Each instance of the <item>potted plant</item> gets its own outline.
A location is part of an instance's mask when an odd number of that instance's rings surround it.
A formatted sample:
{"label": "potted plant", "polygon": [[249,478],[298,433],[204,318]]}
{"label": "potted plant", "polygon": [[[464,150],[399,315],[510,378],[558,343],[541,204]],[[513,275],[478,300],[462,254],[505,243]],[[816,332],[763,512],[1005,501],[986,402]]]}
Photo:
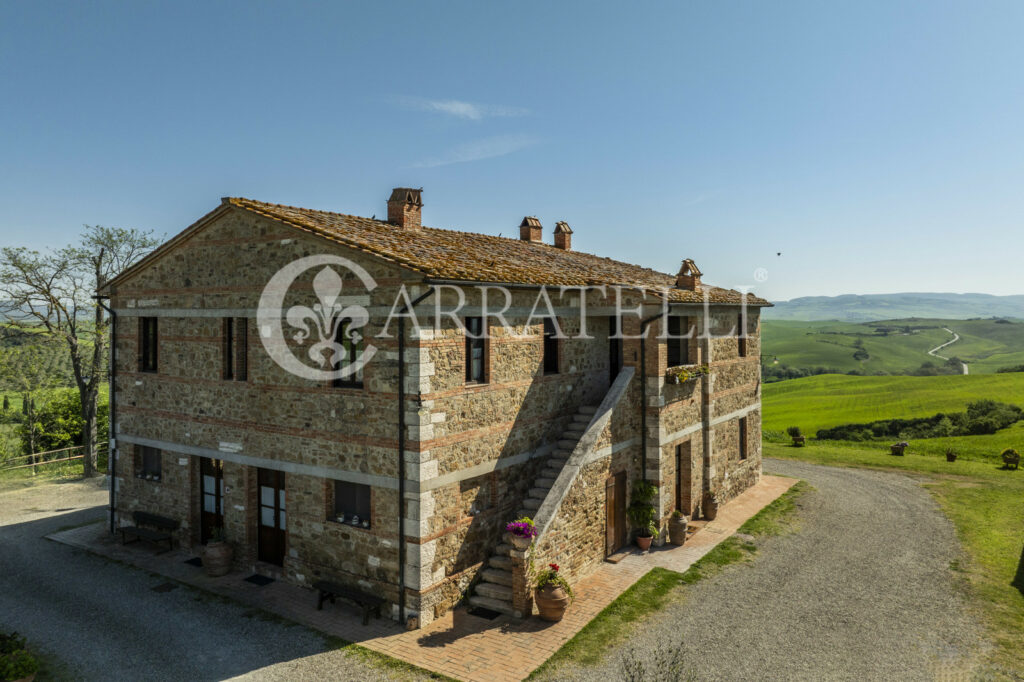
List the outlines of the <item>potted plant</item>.
{"label": "potted plant", "polygon": [[1001,454],[1005,469],[1016,469],[1019,467],[1020,459],[1020,455],[1015,449],[1007,448]]}
{"label": "potted plant", "polygon": [[561,620],[574,595],[570,585],[559,573],[559,568],[558,564],[550,563],[548,568],[540,572],[537,576],[535,584],[535,601],[540,617],[545,621],[556,622]]}
{"label": "potted plant", "polygon": [[709,370],[708,365],[702,365],[695,367],[689,367],[681,366],[669,368],[666,372],[665,377],[667,383],[672,384],[683,384],[708,374]]}
{"label": "potted plant", "polygon": [[946,452],[946,462],[955,462],[957,458],[957,454],[952,448],[948,448]]}
{"label": "potted plant", "polygon": [[233,557],[233,548],[225,541],[223,527],[213,528],[210,539],[203,549],[202,564],[208,576],[215,577],[222,576],[228,573],[231,569]]}
{"label": "potted plant", "polygon": [[643,480],[636,480],[633,486],[630,504],[626,511],[630,523],[637,531],[636,542],[642,551],[648,551],[653,541],[659,534],[656,522],[656,510],[653,504],[658,492],[658,487]]}
{"label": "potted plant", "polygon": [[803,447],[805,444],[805,437],[802,433],[800,426],[792,426],[787,428],[787,433],[792,439],[794,447]]}
{"label": "potted plant", "polygon": [[906,442],[899,442],[891,445],[891,454],[898,456],[904,456],[905,450],[910,444]]}
{"label": "potted plant", "polygon": [[681,511],[675,510],[672,514],[669,521],[669,540],[673,545],[682,546],[686,539],[686,534],[688,526],[688,519]]}
{"label": "potted plant", "polygon": [[0,635],[0,680],[7,682],[30,682],[34,679],[39,668],[38,663],[34,656],[25,649],[25,639],[16,633],[8,635]]}
{"label": "potted plant", "polygon": [[715,520],[720,505],[720,501],[718,495],[710,491],[704,493],[702,501],[702,514],[703,518],[709,521]]}
{"label": "potted plant", "polygon": [[506,530],[510,535],[511,541],[516,550],[522,551],[528,549],[538,534],[533,520],[528,517],[523,517],[506,524]]}

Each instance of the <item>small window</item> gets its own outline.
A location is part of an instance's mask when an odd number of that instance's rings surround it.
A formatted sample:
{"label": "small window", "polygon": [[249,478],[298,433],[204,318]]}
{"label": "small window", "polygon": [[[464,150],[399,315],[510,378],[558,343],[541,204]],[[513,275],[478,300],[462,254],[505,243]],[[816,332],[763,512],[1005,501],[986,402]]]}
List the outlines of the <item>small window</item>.
{"label": "small window", "polygon": [[138,355],[140,372],[157,372],[158,346],[158,317],[139,317],[139,350]]}
{"label": "small window", "polygon": [[737,327],[738,333],[738,356],[742,358],[747,356],[747,336],[744,322],[743,315],[739,315]]}
{"label": "small window", "polygon": [[135,471],[136,477],[152,480],[160,480],[161,474],[161,450],[147,446],[135,445]]}
{"label": "small window", "polygon": [[466,317],[465,322],[466,331],[465,344],[466,383],[485,383],[486,340],[484,336],[483,317]]}
{"label": "small window", "polygon": [[334,498],[332,519],[340,523],[362,527],[369,528],[371,523],[371,488],[367,485],[343,481],[334,481]]}
{"label": "small window", "polygon": [[559,340],[556,334],[556,327],[555,320],[551,318],[545,318],[543,328],[543,366],[544,374],[555,374],[559,373]]}
{"label": "small window", "polygon": [[224,318],[222,325],[222,374],[224,379],[228,380],[247,381],[247,318]]}
{"label": "small window", "polygon": [[676,316],[668,316],[667,367],[674,367],[689,364],[689,338],[681,338],[689,333],[688,318]]}
{"label": "small window", "polygon": [[[339,322],[335,336],[335,342],[343,348],[343,352],[335,358],[334,370],[350,367],[356,363],[362,350],[362,338],[358,331],[350,328],[351,320],[346,318]],[[333,379],[331,383],[333,387],[346,388],[363,388],[363,375],[362,366],[354,371]]]}
{"label": "small window", "polygon": [[748,458],[747,418],[743,417],[738,420],[739,436],[739,459],[744,460]]}

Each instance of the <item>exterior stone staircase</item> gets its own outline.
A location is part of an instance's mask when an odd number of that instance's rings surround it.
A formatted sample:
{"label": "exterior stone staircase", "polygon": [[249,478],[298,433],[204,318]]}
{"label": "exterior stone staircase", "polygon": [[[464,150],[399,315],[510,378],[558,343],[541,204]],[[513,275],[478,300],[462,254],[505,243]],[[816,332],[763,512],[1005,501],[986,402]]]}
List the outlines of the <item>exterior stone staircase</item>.
{"label": "exterior stone staircase", "polygon": [[[597,411],[597,407],[585,406],[579,408],[568,427],[558,440],[556,449],[549,455],[546,465],[530,489],[521,509],[516,513],[516,519],[525,516],[534,517]],[[475,585],[474,592],[468,599],[470,605],[484,608],[510,615],[515,615],[512,603],[512,587],[513,583],[512,560],[509,553],[513,548],[506,533],[503,539],[478,575],[480,579]]]}

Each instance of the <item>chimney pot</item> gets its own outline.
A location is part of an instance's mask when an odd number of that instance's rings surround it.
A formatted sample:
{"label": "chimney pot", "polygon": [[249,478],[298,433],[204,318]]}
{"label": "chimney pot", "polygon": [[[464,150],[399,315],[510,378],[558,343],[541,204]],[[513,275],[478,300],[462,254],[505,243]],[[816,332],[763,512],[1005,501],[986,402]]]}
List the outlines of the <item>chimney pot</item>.
{"label": "chimney pot", "polygon": [[421,228],[422,194],[422,188],[417,189],[409,188],[395,188],[387,202],[388,214],[388,222],[404,229],[415,230]]}
{"label": "chimney pot", "polygon": [[525,216],[520,225],[520,240],[537,243],[542,243],[542,226],[539,220],[533,216]]}
{"label": "chimney pot", "polygon": [[556,248],[562,249],[567,251],[571,250],[571,236],[573,232],[566,221],[560,221],[556,223],[554,231],[554,244]]}
{"label": "chimney pot", "polygon": [[680,269],[676,277],[676,287],[692,291],[696,291],[701,285],[701,272],[697,267],[692,259],[683,259]]}

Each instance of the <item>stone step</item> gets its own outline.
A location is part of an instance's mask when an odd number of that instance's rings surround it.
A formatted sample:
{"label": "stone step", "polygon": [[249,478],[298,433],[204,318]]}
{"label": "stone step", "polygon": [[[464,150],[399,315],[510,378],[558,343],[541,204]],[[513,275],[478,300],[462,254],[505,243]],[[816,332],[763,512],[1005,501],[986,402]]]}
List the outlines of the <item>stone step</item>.
{"label": "stone step", "polygon": [[570,439],[577,443],[584,434],[586,430],[582,428],[580,429],[568,429],[562,433],[562,438],[566,439]]}
{"label": "stone step", "polygon": [[557,477],[547,477],[543,476],[536,479],[534,483],[535,487],[549,489],[553,486],[555,482]]}
{"label": "stone step", "polygon": [[549,457],[546,463],[549,467],[560,469],[568,462],[569,458],[567,457],[557,457],[553,456]]}
{"label": "stone step", "polygon": [[479,573],[482,581],[507,586],[511,586],[513,581],[513,576],[511,571],[497,568],[485,568]]}
{"label": "stone step", "polygon": [[584,427],[589,424],[592,419],[593,415],[587,414],[577,414],[573,416],[573,425],[582,424]]}
{"label": "stone step", "polygon": [[578,414],[585,415],[589,415],[591,416],[597,413],[598,407],[596,406],[583,406],[578,409]]}
{"label": "stone step", "polygon": [[488,564],[490,567],[507,571],[511,571],[512,567],[512,561],[510,557],[506,556],[499,556],[493,555],[488,559]]}
{"label": "stone step", "polygon": [[552,466],[541,471],[541,476],[545,478],[557,478],[561,474],[562,468],[561,466]]}
{"label": "stone step", "polygon": [[503,543],[498,545],[495,549],[495,554],[502,556],[509,556],[509,552],[515,548],[510,544]]}
{"label": "stone step", "polygon": [[531,498],[538,498],[543,500],[547,495],[550,489],[550,486],[546,488],[532,488],[528,491]]}
{"label": "stone step", "polygon": [[508,602],[511,604],[513,590],[512,587],[488,582],[479,582],[475,588],[475,593],[479,596]]}
{"label": "stone step", "polygon": [[517,515],[520,517],[524,516],[528,516],[532,518],[532,515],[537,511],[523,508],[518,511]]}
{"label": "stone step", "polygon": [[560,449],[565,449],[571,452],[575,447],[578,441],[563,438],[557,441],[557,444]]}
{"label": "stone step", "polygon": [[529,510],[535,510],[539,509],[543,501],[543,498],[528,497],[523,503],[524,507]]}
{"label": "stone step", "polygon": [[515,614],[510,601],[501,600],[475,595],[469,597],[469,603],[474,606],[483,607],[509,615],[514,616]]}

